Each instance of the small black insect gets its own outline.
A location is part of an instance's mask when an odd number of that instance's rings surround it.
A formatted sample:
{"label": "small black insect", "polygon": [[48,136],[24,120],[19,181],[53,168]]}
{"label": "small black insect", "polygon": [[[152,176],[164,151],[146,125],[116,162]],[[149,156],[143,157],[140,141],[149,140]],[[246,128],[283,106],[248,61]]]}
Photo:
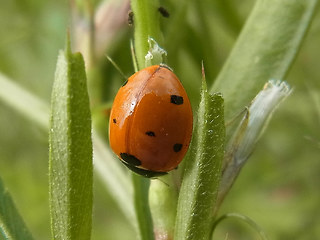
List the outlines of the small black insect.
{"label": "small black insect", "polygon": [[158,10],[161,14],[163,17],[168,18],[169,18],[170,15],[168,11],[163,7],[159,7]]}
{"label": "small black insect", "polygon": [[129,26],[133,26],[134,22],[134,14],[131,9],[130,11],[129,9],[128,16],[128,24]]}

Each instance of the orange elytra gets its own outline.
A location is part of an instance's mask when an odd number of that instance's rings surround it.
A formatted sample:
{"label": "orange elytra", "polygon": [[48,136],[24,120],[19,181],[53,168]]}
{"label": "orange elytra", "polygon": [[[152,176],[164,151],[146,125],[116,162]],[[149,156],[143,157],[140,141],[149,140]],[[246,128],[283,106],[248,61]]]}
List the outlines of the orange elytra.
{"label": "orange elytra", "polygon": [[124,85],[119,90],[116,96],[111,110],[109,126],[109,134],[110,146],[115,153],[126,166],[135,172],[146,177],[153,177],[163,175],[169,171],[175,169],[182,160],[188,149],[191,139],[193,123],[193,116],[190,101],[180,81],[172,71],[164,65],[154,65],[141,70],[132,75]]}

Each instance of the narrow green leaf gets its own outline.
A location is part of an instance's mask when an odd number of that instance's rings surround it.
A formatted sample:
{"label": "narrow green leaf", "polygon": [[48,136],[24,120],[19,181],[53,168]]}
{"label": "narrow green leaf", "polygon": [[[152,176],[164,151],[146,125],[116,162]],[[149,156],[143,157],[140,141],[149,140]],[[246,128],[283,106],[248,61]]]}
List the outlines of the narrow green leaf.
{"label": "narrow green leaf", "polygon": [[309,26],[313,15],[315,11],[318,0],[284,0],[280,1],[276,0],[258,0],[243,29],[231,53],[210,92],[222,92],[225,99],[225,115],[227,120],[232,118],[249,104],[251,100],[268,79],[283,79],[291,66]]}
{"label": "narrow green leaf", "polygon": [[201,100],[199,108],[197,122],[192,142],[191,151],[186,161],[186,166],[179,196],[178,203],[175,233],[175,240],[187,240],[192,239],[197,240],[208,239],[210,231],[210,218],[212,217],[213,209],[216,200],[221,173],[221,164],[224,153],[224,148],[225,134],[223,100],[222,96],[219,94],[210,95],[207,90],[204,82],[203,86]]}
{"label": "narrow green leaf", "polygon": [[[134,224],[136,220],[133,203],[127,199],[133,199],[132,194],[133,191],[131,181],[128,174],[125,173],[120,162],[114,159],[114,157],[110,149],[107,145],[105,140],[103,139],[94,131],[93,133],[94,157],[95,170],[103,182],[106,189],[114,198],[118,204],[119,207],[128,219],[130,223]],[[29,120],[32,121],[44,130],[47,131],[49,126],[49,106],[35,95],[17,84],[11,79],[5,76],[0,73],[0,100],[9,106],[10,106]]]}
{"label": "narrow green leaf", "polygon": [[92,152],[91,129],[91,119],[86,81],[84,62],[80,53],[72,54],[68,46],[66,51],[60,53],[58,60],[52,94],[51,117],[49,137],[50,150],[49,165],[50,198],[52,237],[57,240],[62,239],[89,240],[91,235],[92,213]]}
{"label": "narrow green leaf", "polygon": [[139,69],[144,68],[145,60],[145,55],[147,54],[149,47],[148,41],[148,37],[152,37],[154,39],[159,43],[161,43],[160,40],[161,33],[160,30],[160,24],[159,19],[160,15],[158,9],[160,5],[158,0],[149,1],[151,0],[131,0],[131,7],[134,14],[134,27],[135,25],[134,39],[135,51]]}
{"label": "narrow green leaf", "polygon": [[14,203],[10,195],[4,187],[1,178],[0,180],[0,239],[24,240],[32,240],[33,238],[16,208]]}
{"label": "narrow green leaf", "polygon": [[229,218],[234,218],[248,224],[250,226],[257,232],[262,240],[268,240],[268,238],[266,234],[262,228],[254,221],[250,218],[244,215],[236,213],[227,213],[218,218],[214,223],[212,229],[212,233],[213,233],[218,224],[225,220]]}
{"label": "narrow green leaf", "polygon": [[120,209],[127,218],[130,223],[136,228],[136,215],[134,211],[133,200],[133,189],[131,180],[130,176],[123,167],[121,162],[117,159],[115,159],[114,155],[109,147],[106,143],[105,139],[101,138],[94,130],[93,133],[93,138],[94,160],[94,169],[99,175],[105,186],[118,205]]}
{"label": "narrow green leaf", "polygon": [[44,102],[36,96],[30,92],[24,89],[16,83],[4,75],[0,73],[0,100],[2,101],[17,111],[21,113],[32,121],[36,122],[42,128],[47,130],[49,122],[49,106]]}

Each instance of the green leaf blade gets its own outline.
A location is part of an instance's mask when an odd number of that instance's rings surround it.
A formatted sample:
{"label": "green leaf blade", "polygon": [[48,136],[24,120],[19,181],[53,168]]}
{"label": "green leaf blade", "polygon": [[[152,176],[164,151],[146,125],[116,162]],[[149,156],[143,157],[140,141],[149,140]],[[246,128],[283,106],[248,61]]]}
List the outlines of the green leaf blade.
{"label": "green leaf blade", "polygon": [[17,209],[16,208],[14,203],[10,195],[4,187],[1,178],[0,181],[0,239],[4,239],[25,240],[33,240],[32,236],[25,224]]}
{"label": "green leaf blade", "polygon": [[[94,151],[95,170],[103,183],[106,189],[117,201],[116,201],[119,207],[130,222],[134,225],[136,218],[133,205],[127,200],[132,198],[132,185],[128,174],[124,170],[122,164],[115,160],[110,148],[106,145],[106,141],[102,138],[93,130],[93,143],[95,148]],[[21,86],[15,83],[15,81],[0,73],[0,101],[1,101],[11,107],[24,117],[29,121],[35,121],[35,123],[42,131],[48,131],[49,123],[50,107],[42,100]]]}
{"label": "green leaf blade", "polygon": [[137,220],[137,226],[136,226],[138,231],[139,239],[144,240],[154,240],[153,225],[150,209],[149,206],[148,196],[150,183],[150,179],[144,178],[134,173],[132,173],[132,179],[134,190],[134,204]]}
{"label": "green leaf blade", "polygon": [[41,129],[45,129],[47,131],[49,123],[48,119],[49,119],[49,105],[32,93],[22,87],[14,81],[0,72],[0,101],[6,104],[21,114],[29,120],[36,123]]}
{"label": "green leaf blade", "polygon": [[229,57],[211,89],[211,93],[218,91],[223,93],[225,99],[226,119],[229,120],[235,116],[248,105],[255,95],[265,83],[270,79],[283,79],[286,75],[295,58],[308,29],[315,11],[318,0],[308,0],[304,1],[296,0],[285,0],[281,1],[273,0],[269,1],[259,0],[256,4],[249,17]]}
{"label": "green leaf blade", "polygon": [[178,202],[178,211],[176,220],[175,239],[180,240],[194,239],[195,240],[208,239],[210,228],[210,219],[213,213],[213,209],[217,196],[221,173],[221,165],[223,157],[225,136],[223,100],[220,94],[210,95],[204,86],[198,114],[198,121],[195,130],[190,154],[186,160],[186,168],[184,174]]}
{"label": "green leaf blade", "polygon": [[92,214],[92,173],[93,169],[92,164],[91,116],[86,81],[86,77],[83,59],[80,54],[72,54],[68,48],[65,53],[61,52],[58,59],[56,74],[52,94],[51,123],[49,137],[50,148],[49,167],[50,197],[51,216],[52,234],[54,239],[90,239],[91,234]]}

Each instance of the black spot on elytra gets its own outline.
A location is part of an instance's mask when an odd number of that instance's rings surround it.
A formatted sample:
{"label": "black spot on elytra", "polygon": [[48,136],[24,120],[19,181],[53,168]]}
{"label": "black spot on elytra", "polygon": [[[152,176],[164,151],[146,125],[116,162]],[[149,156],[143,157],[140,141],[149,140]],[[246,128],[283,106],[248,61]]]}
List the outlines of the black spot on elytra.
{"label": "black spot on elytra", "polygon": [[152,131],[147,131],[146,134],[147,135],[151,137],[155,137],[155,133]]}
{"label": "black spot on elytra", "polygon": [[133,166],[137,166],[141,165],[141,161],[137,158],[134,156],[127,153],[120,153],[120,155],[121,159],[127,163],[129,165]]}
{"label": "black spot on elytra", "polygon": [[183,97],[181,96],[175,95],[171,95],[171,103],[178,105],[184,104],[183,103]]}
{"label": "black spot on elytra", "polygon": [[123,83],[122,87],[124,87],[128,82],[128,80],[127,80]]}
{"label": "black spot on elytra", "polygon": [[116,119],[113,119],[113,123],[117,124],[115,123],[117,122]]}
{"label": "black spot on elytra", "polygon": [[161,14],[162,16],[168,18],[170,15],[168,11],[163,7],[159,7],[158,10]]}
{"label": "black spot on elytra", "polygon": [[178,143],[174,144],[173,148],[174,152],[178,152],[181,151],[183,145]]}

